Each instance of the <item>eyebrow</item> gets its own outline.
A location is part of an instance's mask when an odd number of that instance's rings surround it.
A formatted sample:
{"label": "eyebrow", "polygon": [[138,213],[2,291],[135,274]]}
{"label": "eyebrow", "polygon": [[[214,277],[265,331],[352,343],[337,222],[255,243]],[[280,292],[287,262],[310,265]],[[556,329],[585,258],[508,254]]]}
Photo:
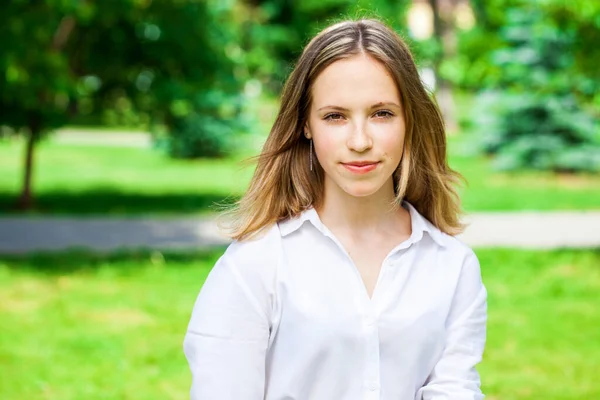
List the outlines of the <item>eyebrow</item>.
{"label": "eyebrow", "polygon": [[[382,106],[392,106],[400,108],[400,107],[401,106],[396,103],[392,102],[379,102],[375,104],[374,104],[369,108],[372,109]],[[332,109],[342,111],[349,111],[349,109],[343,107],[331,105],[330,105],[319,108],[317,111],[320,111],[324,109]]]}

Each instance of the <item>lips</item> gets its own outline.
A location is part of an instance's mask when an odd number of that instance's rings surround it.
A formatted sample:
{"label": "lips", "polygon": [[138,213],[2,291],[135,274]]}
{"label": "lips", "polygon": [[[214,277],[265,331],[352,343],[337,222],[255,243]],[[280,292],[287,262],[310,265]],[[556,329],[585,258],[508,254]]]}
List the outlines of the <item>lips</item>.
{"label": "lips", "polygon": [[358,162],[342,163],[345,168],[351,172],[358,174],[362,174],[367,173],[376,169],[380,162],[372,161],[356,161]]}
{"label": "lips", "polygon": [[359,161],[355,162],[345,163],[342,164],[354,166],[361,167],[369,165],[377,164],[379,162],[375,161]]}

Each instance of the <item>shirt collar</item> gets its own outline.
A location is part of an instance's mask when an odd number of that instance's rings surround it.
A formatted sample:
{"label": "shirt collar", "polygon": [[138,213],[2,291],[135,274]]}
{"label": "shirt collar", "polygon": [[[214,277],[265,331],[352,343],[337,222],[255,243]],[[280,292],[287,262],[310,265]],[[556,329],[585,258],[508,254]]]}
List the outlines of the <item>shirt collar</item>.
{"label": "shirt collar", "polygon": [[[411,218],[411,224],[412,232],[411,236],[408,240],[409,243],[414,243],[420,241],[426,232],[439,246],[444,246],[445,243],[442,232],[418,212],[415,207],[407,201],[402,202],[403,207],[409,211]],[[309,222],[324,234],[327,231],[320,219],[318,214],[314,208],[310,207],[295,217],[279,222],[279,227],[281,236],[286,236],[299,229],[305,222]]]}

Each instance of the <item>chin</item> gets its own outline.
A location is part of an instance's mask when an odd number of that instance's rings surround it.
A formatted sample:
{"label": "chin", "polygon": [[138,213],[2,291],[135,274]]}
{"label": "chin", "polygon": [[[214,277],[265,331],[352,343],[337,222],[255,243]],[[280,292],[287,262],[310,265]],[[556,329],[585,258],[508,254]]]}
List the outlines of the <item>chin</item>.
{"label": "chin", "polygon": [[365,182],[354,182],[344,185],[343,190],[349,195],[356,197],[365,197],[373,195],[381,189],[381,185],[377,185],[373,183]]}

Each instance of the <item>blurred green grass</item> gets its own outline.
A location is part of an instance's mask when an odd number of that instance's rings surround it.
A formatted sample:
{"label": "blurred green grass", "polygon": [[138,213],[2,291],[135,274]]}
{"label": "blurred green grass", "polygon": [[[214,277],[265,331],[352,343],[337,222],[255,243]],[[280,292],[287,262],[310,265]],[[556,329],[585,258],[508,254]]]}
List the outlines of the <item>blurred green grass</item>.
{"label": "blurred green grass", "polygon": [[461,189],[461,200],[464,208],[467,212],[482,211],[517,211],[600,210],[600,174],[581,173],[579,174],[555,173],[543,171],[522,171],[510,173],[494,171],[490,160],[483,156],[475,154],[472,136],[465,135],[449,138],[449,159],[451,167],[461,173],[466,179],[467,183],[465,187]]}
{"label": "blurred green grass", "polygon": [[[233,199],[241,193],[252,175],[252,168],[246,168],[237,160],[177,160],[166,157],[157,150],[137,148],[58,144],[49,141],[40,143],[35,166],[34,187],[37,208],[40,213],[67,214],[112,214],[116,215],[131,214],[154,214],[201,213],[210,212],[215,202],[220,202],[229,197]],[[21,143],[0,143],[0,212],[9,212],[19,191],[21,176]]]}
{"label": "blurred green grass", "polygon": [[[81,145],[54,143],[51,138],[39,144],[35,162],[34,189],[39,213],[87,215],[91,214],[112,215],[169,215],[181,213],[203,213],[214,211],[215,202],[228,203],[238,198],[244,191],[252,175],[253,167],[243,164],[241,156],[219,160],[173,160],[152,149]],[[462,192],[463,205],[467,211],[564,210],[600,209],[600,175],[558,175],[542,172],[523,172],[511,174],[494,172],[485,158],[473,155],[469,137],[457,135],[449,138],[450,164],[467,178],[468,185]],[[17,141],[0,141],[0,213],[10,212],[20,188],[23,144]]]}
{"label": "blurred green grass", "polygon": [[[0,331],[0,399],[92,400],[97,399],[186,399],[191,377],[182,352],[182,340],[196,295],[222,249],[207,253],[186,253],[130,252],[104,256],[78,252],[0,258],[0,318],[3,327]],[[600,367],[600,298],[600,250],[574,251],[482,250],[477,250],[489,296],[488,345],[480,368],[484,390],[490,400],[552,400],[600,398],[600,387],[596,374]]]}
{"label": "blurred green grass", "polygon": [[600,249],[585,251],[521,251],[513,249],[476,251],[480,259],[483,278],[489,293],[488,314],[488,340],[483,362],[480,368],[484,390],[490,400],[527,400],[539,399],[556,400],[600,398],[600,385],[597,379],[597,372],[600,368],[600,311]]}
{"label": "blurred green grass", "polygon": [[186,399],[189,381],[181,345],[190,311],[197,293],[215,256],[170,258],[167,264],[159,253],[142,255],[130,254],[105,258],[72,253],[56,256],[41,257],[32,256],[23,261],[13,260],[0,260],[0,317],[2,324],[0,335],[0,399],[73,399]]}

